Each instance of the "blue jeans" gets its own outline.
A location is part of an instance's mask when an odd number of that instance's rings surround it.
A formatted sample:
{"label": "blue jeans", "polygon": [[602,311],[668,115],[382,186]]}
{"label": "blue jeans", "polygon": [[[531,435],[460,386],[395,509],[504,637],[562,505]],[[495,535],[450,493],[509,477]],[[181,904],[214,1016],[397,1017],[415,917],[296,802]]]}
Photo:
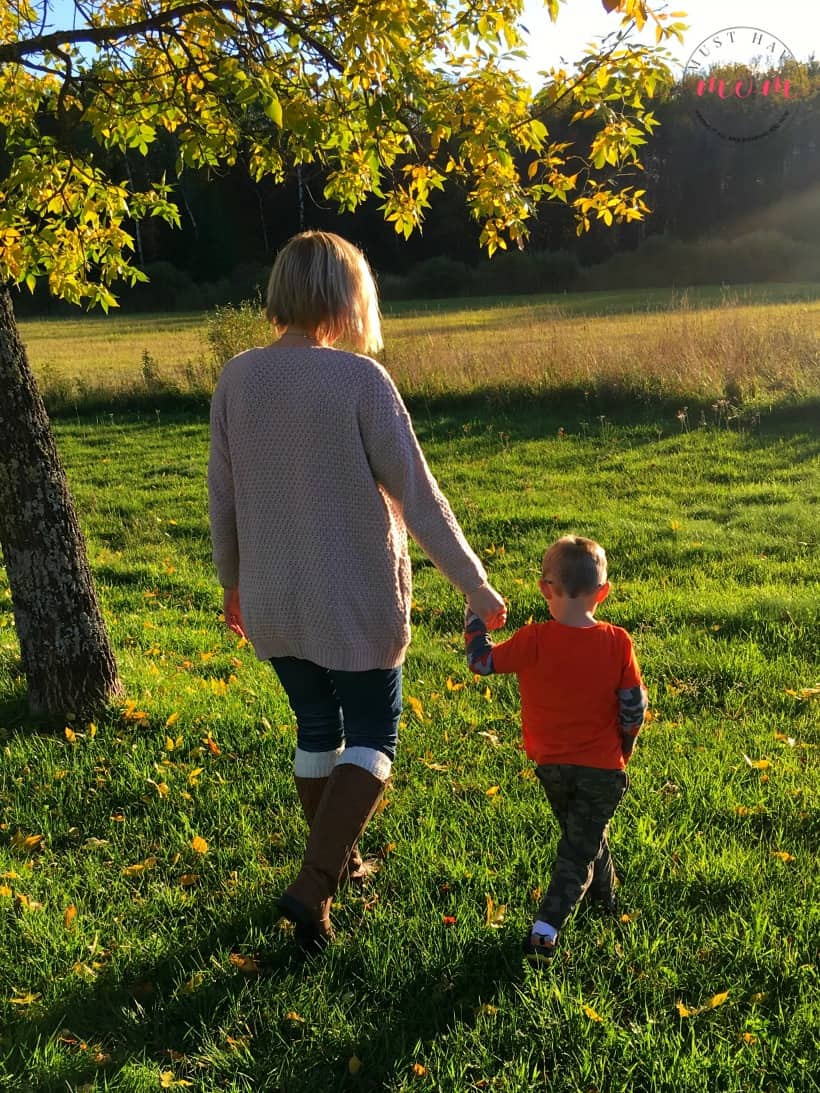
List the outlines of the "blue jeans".
{"label": "blue jeans", "polygon": [[326,752],[338,749],[344,741],[346,747],[364,747],[384,753],[392,761],[395,757],[399,721],[402,709],[402,667],[352,672],[327,669],[307,660],[290,657],[275,657],[270,660],[286,692],[297,722],[297,748],[307,752]]}

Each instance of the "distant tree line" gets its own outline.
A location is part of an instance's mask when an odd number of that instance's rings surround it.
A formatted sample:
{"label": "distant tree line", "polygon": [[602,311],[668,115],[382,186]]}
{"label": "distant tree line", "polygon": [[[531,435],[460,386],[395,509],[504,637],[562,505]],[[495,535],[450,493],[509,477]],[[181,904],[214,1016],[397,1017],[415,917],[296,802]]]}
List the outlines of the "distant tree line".
{"label": "distant tree line", "polygon": [[[131,225],[139,264],[152,279],[120,293],[125,310],[192,310],[247,299],[260,289],[277,248],[296,231],[308,228],[335,230],[358,242],[368,254],[387,298],[484,295],[714,280],[739,281],[820,279],[820,62],[810,60],[773,130],[755,139],[730,139],[707,127],[698,116],[697,85],[692,78],[678,84],[658,103],[655,114],[661,124],[643,154],[645,169],[629,181],[644,189],[652,214],[644,221],[607,227],[601,222],[579,238],[570,210],[558,202],[545,203],[534,220],[527,250],[485,258],[456,182],[434,198],[422,232],[406,240],[386,224],[375,197],[353,213],[341,213],[323,194],[325,179],[317,166],[291,167],[284,182],[254,181],[245,162],[226,170],[183,170],[176,178],[174,193],[183,228],[175,231],[158,218]],[[167,135],[150,147],[148,155],[126,154],[111,168],[142,185],[162,175],[173,179],[179,151]],[[721,102],[728,132],[742,132],[743,121],[757,105],[749,96],[735,95],[730,72]],[[14,305],[20,314],[67,312],[69,306],[50,299],[40,286],[33,296],[21,289]],[[567,101],[546,115],[553,140],[567,132],[574,109]]]}

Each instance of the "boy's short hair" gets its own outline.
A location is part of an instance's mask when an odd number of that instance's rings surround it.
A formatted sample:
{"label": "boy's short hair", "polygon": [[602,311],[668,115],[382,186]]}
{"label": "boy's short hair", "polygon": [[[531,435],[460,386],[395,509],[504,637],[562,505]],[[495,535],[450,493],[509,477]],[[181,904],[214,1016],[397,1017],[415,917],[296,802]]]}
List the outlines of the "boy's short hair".
{"label": "boy's short hair", "polygon": [[568,535],[555,542],[544,554],[542,564],[542,579],[549,582],[558,593],[572,598],[597,591],[607,580],[607,561],[604,549],[595,541],[584,537]]}
{"label": "boy's short hair", "polygon": [[375,352],[383,346],[377,291],[371,270],[363,253],[352,243],[332,232],[306,231],[292,237],[276,257],[267,285],[266,312],[268,319],[278,327],[297,326],[316,333],[321,338],[333,342],[341,339],[349,342],[357,351],[365,353]]}

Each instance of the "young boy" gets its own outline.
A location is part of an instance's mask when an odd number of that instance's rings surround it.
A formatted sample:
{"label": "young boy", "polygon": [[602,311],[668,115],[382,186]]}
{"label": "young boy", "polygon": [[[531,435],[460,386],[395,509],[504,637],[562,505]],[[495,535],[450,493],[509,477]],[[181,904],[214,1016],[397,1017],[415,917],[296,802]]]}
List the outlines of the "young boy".
{"label": "young boy", "polygon": [[630,784],[625,769],[647,709],[647,700],[630,637],[624,629],[594,619],[595,610],[609,595],[606,554],[599,544],[587,538],[567,536],[554,543],[544,554],[539,588],[546,601],[553,621],[526,624],[507,640],[495,646],[488,638],[485,626],[468,608],[465,615],[465,641],[469,666],[475,674],[515,673],[519,680],[524,748],[541,782],[559,824],[561,836],[550,882],[524,944],[525,957],[535,966],[551,960],[560,929],[585,893],[612,915],[616,912],[616,876],[607,841],[608,824]]}

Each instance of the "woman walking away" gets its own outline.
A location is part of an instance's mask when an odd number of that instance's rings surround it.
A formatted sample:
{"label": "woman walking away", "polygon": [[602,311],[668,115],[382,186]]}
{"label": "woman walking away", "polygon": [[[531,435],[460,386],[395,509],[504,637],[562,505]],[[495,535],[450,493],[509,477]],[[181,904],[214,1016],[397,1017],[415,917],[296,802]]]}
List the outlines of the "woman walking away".
{"label": "woman walking away", "polygon": [[[247,350],[226,364],[212,400],[209,493],[213,556],[223,589],[226,625],[251,641],[259,660],[270,660],[286,692],[297,722],[294,780],[310,831],[301,871],[279,899],[279,912],[296,924],[296,938],[305,950],[321,948],[331,939],[330,902],[345,871],[362,874],[356,844],[380,800],[394,760],[401,703],[401,668],[410,639],[411,571],[407,548],[407,531],[491,630],[504,624],[507,612],[426,464],[401,397],[383,367],[365,354],[381,348],[381,332],[376,290],[368,264],[359,249],[333,233],[306,232],[292,238],[277,256],[268,285],[267,314],[279,336],[270,347]],[[356,353],[332,348],[340,341],[354,346]]]}

